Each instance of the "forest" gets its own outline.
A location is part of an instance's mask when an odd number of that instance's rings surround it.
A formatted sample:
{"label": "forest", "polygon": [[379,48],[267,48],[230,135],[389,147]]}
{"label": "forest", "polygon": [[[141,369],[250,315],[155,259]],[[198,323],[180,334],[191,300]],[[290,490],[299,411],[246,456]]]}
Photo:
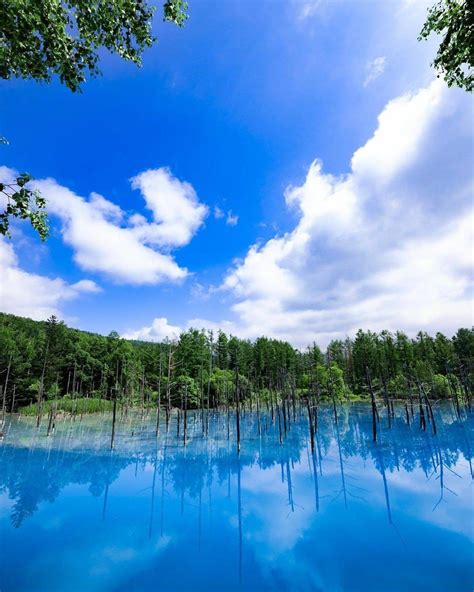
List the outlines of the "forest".
{"label": "forest", "polygon": [[385,401],[417,397],[422,390],[423,396],[432,399],[452,398],[470,406],[474,375],[474,329],[461,328],[451,339],[438,332],[434,337],[420,331],[414,340],[403,333],[358,331],[354,339],[332,340],[324,352],[315,342],[304,350],[297,350],[288,342],[262,337],[252,341],[209,331],[189,329],[176,339],[160,343],[125,340],[116,331],[104,336],[70,328],[54,316],[43,322],[1,313],[0,318],[0,387],[2,395],[2,413],[18,411],[36,413],[37,406],[53,402],[58,410],[73,411],[81,400],[86,405],[82,410],[91,411],[110,408],[114,399],[129,407],[155,407],[161,403],[168,414],[174,408],[214,408],[238,404],[251,405],[286,398],[293,400],[316,396],[318,400],[349,401],[367,397],[381,398]]}

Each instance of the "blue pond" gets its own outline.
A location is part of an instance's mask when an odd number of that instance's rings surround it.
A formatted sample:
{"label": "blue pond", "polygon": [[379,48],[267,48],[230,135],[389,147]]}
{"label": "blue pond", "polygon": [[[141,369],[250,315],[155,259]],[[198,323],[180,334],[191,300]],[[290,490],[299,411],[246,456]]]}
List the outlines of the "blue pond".
{"label": "blue pond", "polygon": [[336,425],[330,408],[320,409],[315,450],[312,454],[306,413],[301,409],[280,439],[278,426],[269,415],[261,417],[259,434],[256,413],[246,413],[242,418],[241,453],[237,454],[234,417],[222,412],[209,415],[209,436],[203,437],[200,414],[190,415],[186,447],[174,416],[167,434],[163,423],[156,439],[154,416],[127,415],[117,426],[115,450],[110,451],[110,417],[96,416],[58,420],[54,434],[48,437],[44,423],[38,430],[33,419],[8,417],[0,453],[0,592],[33,591],[240,590],[343,591],[470,591],[474,587],[473,544],[472,418],[457,419],[451,406],[436,407],[437,436],[429,426],[422,432],[416,420],[408,427],[403,407],[397,410],[395,423],[389,431],[385,416],[380,417],[378,444],[373,444],[370,407],[359,404],[339,407]]}

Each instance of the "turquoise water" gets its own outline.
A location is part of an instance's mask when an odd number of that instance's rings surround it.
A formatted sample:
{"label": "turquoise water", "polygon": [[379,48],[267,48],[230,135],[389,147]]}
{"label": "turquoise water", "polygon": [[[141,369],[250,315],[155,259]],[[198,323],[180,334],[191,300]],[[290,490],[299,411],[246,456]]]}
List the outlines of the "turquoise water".
{"label": "turquoise water", "polygon": [[173,417],[168,435],[162,423],[159,438],[154,438],[155,417],[128,416],[118,425],[115,451],[110,451],[110,418],[88,417],[58,421],[54,435],[46,437],[47,422],[38,430],[33,419],[7,419],[6,436],[0,448],[0,592],[21,591],[245,590],[340,591],[468,591],[474,588],[474,552],[472,459],[474,422],[470,417],[458,422],[451,407],[436,408],[437,435],[420,430],[417,421],[408,427],[401,408],[391,431],[382,415],[378,444],[372,444],[370,408],[363,405],[339,408],[338,425],[333,423],[330,409],[321,410],[314,455],[311,451],[307,418],[302,409],[279,443],[279,429],[270,416],[262,417],[260,436],[256,413],[243,415],[240,457],[236,452],[234,417],[228,428],[226,412],[209,416],[209,437],[203,437],[200,415],[190,415],[186,447]]}

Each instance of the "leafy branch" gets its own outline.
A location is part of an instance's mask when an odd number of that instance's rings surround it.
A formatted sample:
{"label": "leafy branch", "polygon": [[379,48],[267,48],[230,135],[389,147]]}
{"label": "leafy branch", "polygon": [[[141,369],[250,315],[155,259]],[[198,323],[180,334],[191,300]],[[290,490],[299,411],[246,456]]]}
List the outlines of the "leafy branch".
{"label": "leafy branch", "polygon": [[46,205],[46,200],[42,196],[38,190],[28,187],[28,183],[32,180],[32,176],[26,173],[22,173],[16,179],[15,183],[0,183],[0,192],[6,199],[7,204],[5,209],[0,215],[0,235],[11,237],[9,229],[11,216],[25,220],[29,219],[33,228],[37,231],[42,241],[47,239],[49,232],[47,214],[45,209]]}
{"label": "leafy branch", "polygon": [[438,76],[443,75],[448,86],[459,86],[469,92],[474,91],[474,2],[470,0],[440,0],[429,9],[427,19],[417,40],[426,40],[433,32],[444,36],[432,65],[439,72]]}

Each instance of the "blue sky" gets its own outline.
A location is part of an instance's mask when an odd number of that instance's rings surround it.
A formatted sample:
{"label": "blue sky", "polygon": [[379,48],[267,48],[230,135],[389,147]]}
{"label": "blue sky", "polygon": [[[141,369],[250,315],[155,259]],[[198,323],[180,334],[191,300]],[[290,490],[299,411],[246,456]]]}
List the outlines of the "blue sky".
{"label": "blue sky", "polygon": [[424,20],[427,3],[420,1],[315,1],[219,2],[191,0],[187,26],[182,30],[154,19],[159,43],[145,54],[142,69],[105,54],[101,62],[103,76],[85,83],[82,94],[73,94],[56,81],[49,85],[17,80],[1,82],[1,131],[11,144],[1,148],[2,175],[6,178],[15,170],[31,172],[50,203],[52,235],[43,246],[25,224],[15,224],[13,240],[0,242],[0,309],[38,319],[56,314],[74,326],[107,334],[114,328],[126,336],[159,339],[189,326],[219,327],[248,338],[266,334],[291,340],[297,346],[354,333],[357,328],[449,331],[472,323],[470,270],[472,242],[469,220],[472,191],[472,98],[460,90],[448,90],[429,67],[437,41],[419,43],[416,38]]}

